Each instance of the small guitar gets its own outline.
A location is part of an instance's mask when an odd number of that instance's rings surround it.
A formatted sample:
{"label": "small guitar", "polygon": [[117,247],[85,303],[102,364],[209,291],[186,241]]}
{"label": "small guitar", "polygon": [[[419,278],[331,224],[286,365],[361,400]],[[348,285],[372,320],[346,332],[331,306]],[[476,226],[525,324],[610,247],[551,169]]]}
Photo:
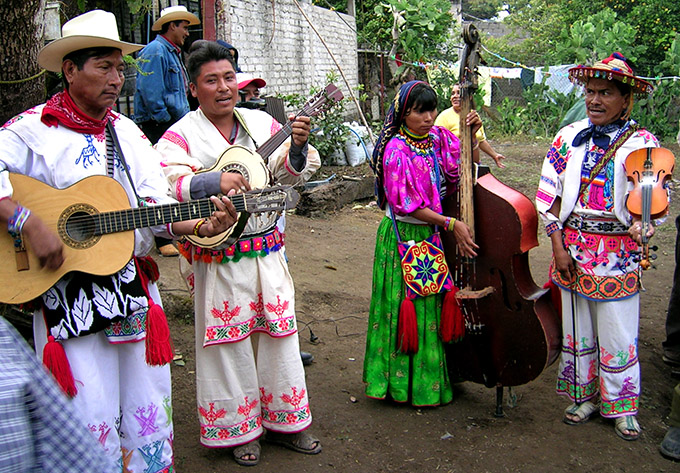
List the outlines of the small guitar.
{"label": "small guitar", "polygon": [[[253,189],[266,188],[271,182],[270,172],[265,161],[292,133],[292,121],[288,121],[281,129],[265,142],[254,152],[242,146],[237,145],[227,148],[217,159],[212,167],[196,172],[198,173],[219,171],[224,172],[234,172],[243,175]],[[240,213],[236,224],[221,234],[211,237],[198,237],[188,234],[186,238],[194,245],[205,248],[221,248],[233,245],[238,239],[247,224],[250,215],[248,211]],[[328,108],[329,101],[334,102],[340,101],[343,97],[342,93],[334,84],[328,84],[325,89],[312,96],[295,116],[304,116],[313,117]],[[277,220],[272,220],[270,227],[275,224]]]}
{"label": "small guitar", "polygon": [[[14,189],[13,199],[21,204],[43,220],[59,237],[64,245],[65,263],[55,271],[41,267],[27,242],[27,267],[18,268],[13,241],[8,232],[0,232],[0,257],[5,263],[0,266],[0,302],[14,304],[26,302],[44,293],[69,271],[78,271],[98,275],[112,274],[124,267],[132,256],[134,249],[134,229],[160,225],[193,219],[209,217],[216,208],[209,198],[185,202],[136,208],[130,208],[127,193],[117,181],[106,176],[90,176],[65,189],[55,189],[33,178],[18,174],[10,174],[10,180]],[[300,196],[291,186],[276,186],[265,189],[229,196],[237,211],[245,214],[293,209]]]}

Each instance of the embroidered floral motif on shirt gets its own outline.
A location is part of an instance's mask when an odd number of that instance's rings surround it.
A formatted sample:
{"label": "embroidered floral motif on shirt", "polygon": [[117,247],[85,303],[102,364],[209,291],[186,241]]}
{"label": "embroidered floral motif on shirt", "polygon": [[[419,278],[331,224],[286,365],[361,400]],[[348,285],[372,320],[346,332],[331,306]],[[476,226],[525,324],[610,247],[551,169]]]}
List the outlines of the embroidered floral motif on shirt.
{"label": "embroidered floral motif on shirt", "polygon": [[566,166],[568,159],[567,157],[568,147],[566,143],[560,135],[553,144],[547,154],[547,159],[548,157],[550,163],[556,171],[558,175],[562,174],[566,168]]}
{"label": "embroidered floral motif on shirt", "polygon": [[140,311],[121,320],[117,320],[104,330],[105,334],[111,343],[120,343],[128,341],[134,341],[143,339],[145,335],[146,311]]}

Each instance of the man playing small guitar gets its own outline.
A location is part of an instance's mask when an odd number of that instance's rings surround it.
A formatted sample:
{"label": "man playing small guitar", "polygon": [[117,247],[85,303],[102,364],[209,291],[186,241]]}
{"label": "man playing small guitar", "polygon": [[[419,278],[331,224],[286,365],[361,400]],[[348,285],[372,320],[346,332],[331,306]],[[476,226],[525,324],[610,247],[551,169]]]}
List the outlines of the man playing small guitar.
{"label": "man playing small guitar", "polygon": [[[209,447],[235,447],[234,458],[239,464],[254,465],[259,461],[260,451],[259,437],[267,430],[266,439],[302,453],[315,454],[321,450],[320,442],[306,431],[312,421],[304,372],[299,352],[293,284],[283,252],[283,237],[276,227],[279,214],[271,213],[249,219],[235,244],[206,248],[187,242],[179,250],[193,264],[195,303],[197,399],[202,444]],[[283,127],[263,111],[234,108],[239,99],[235,68],[229,51],[214,43],[207,43],[190,55],[187,65],[190,77],[190,92],[199,100],[200,108],[188,114],[170,128],[159,141],[157,148],[163,156],[163,165],[174,195],[179,201],[267,186],[272,182],[294,185],[305,182],[320,166],[318,152],[306,142],[310,131],[310,119],[301,115],[292,120],[292,138],[272,152],[262,179],[253,178],[251,168],[262,168],[263,160],[256,154],[248,154],[233,167],[234,172],[222,172],[223,168],[209,170],[223,151],[256,150]]]}
{"label": "man playing small guitar", "polygon": [[[236,221],[236,210],[230,201],[212,198],[216,209],[210,218],[174,223],[135,231],[133,258],[113,274],[100,276],[70,271],[35,302],[34,337],[38,354],[42,354],[63,388],[70,395],[85,429],[90,430],[116,465],[125,465],[126,472],[148,470],[149,452],[154,452],[154,471],[173,471],[170,368],[173,353],[157,287],[157,267],[145,256],[153,248],[154,234],[169,236],[194,233],[203,236],[223,232]],[[17,198],[19,189],[13,187],[10,174],[29,176],[58,189],[64,189],[93,176],[109,176],[123,186],[131,207],[175,202],[167,196],[167,182],[159,166],[160,159],[133,121],[111,110],[123,85],[124,56],[138,50],[141,46],[120,41],[115,17],[112,13],[95,10],[74,18],[63,26],[63,36],[43,48],[37,60],[42,68],[63,74],[65,88],[46,103],[25,111],[5,124],[0,131],[0,221],[6,224],[14,242],[16,261],[4,260],[4,265],[16,267],[17,274],[41,266],[51,273],[69,264],[65,243],[39,215]],[[12,411],[6,395],[0,402],[2,412]],[[42,403],[41,393],[34,393],[35,405]],[[93,464],[88,471],[107,471]],[[74,465],[70,471],[83,471]],[[11,278],[2,285],[12,285]]]}

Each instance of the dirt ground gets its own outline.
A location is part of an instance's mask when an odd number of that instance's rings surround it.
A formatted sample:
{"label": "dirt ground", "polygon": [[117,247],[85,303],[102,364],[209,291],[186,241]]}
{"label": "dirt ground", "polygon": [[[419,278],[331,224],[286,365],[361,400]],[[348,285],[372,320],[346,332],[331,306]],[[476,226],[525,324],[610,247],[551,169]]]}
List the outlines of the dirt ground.
{"label": "dirt ground", "polygon": [[[421,409],[366,398],[363,393],[362,371],[367,320],[371,291],[371,277],[375,234],[382,212],[364,200],[323,218],[287,217],[286,246],[297,293],[297,312],[302,349],[314,354],[315,362],[306,369],[313,419],[312,431],[324,444],[321,455],[307,456],[264,443],[260,463],[252,471],[269,472],[437,472],[627,472],[680,472],[680,466],[661,457],[657,448],[666,430],[665,419],[669,412],[672,389],[676,382],[661,360],[665,316],[674,267],[673,250],[675,231],[672,218],[659,231],[655,242],[660,246],[655,267],[644,274],[639,347],[643,385],[639,420],[644,431],[637,442],[625,442],[615,435],[612,422],[596,417],[586,425],[568,426],[561,421],[567,401],[554,393],[556,363],[549,367],[534,381],[511,389],[516,402],[504,404],[504,418],[494,418],[495,390],[468,382],[455,385],[453,403],[442,407]],[[177,350],[182,353],[184,365],[173,365],[176,467],[180,473],[204,473],[240,470],[228,450],[203,448],[199,442],[199,428],[195,404],[194,358],[190,298],[178,275],[178,259],[164,259],[160,262],[162,291],[171,320],[171,328]],[[497,150],[507,156],[508,170],[493,170],[496,177],[530,195],[534,191],[547,142],[517,145],[493,143]],[[536,283],[545,283],[550,254],[547,237],[540,235],[540,246],[529,253]],[[676,199],[670,212],[677,215],[680,204]],[[668,145],[680,157],[678,146]],[[511,399],[506,388],[505,400]]]}

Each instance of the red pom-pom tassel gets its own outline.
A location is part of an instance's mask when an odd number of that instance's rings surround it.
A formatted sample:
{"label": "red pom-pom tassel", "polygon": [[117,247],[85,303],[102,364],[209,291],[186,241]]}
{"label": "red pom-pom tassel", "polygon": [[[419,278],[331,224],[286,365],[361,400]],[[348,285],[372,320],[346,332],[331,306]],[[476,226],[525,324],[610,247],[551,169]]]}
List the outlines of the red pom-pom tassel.
{"label": "red pom-pom tassel", "polygon": [[456,294],[459,290],[455,287],[447,292],[444,298],[440,322],[440,336],[443,342],[447,343],[453,341],[457,341],[463,338],[465,329],[464,319]]}
{"label": "red pom-pom tassel", "polygon": [[77,390],[71,368],[63,346],[50,335],[43,351],[43,363],[52,374],[60,387],[71,398],[77,394]]}
{"label": "red pom-pom tassel", "polygon": [[145,341],[146,357],[147,364],[154,366],[160,366],[171,362],[174,356],[170,332],[166,316],[161,306],[157,304],[149,297],[150,304],[146,318],[146,337]]}
{"label": "red pom-pom tassel", "polygon": [[401,304],[398,325],[398,347],[401,352],[405,354],[415,354],[418,350],[418,332],[415,308],[412,300],[407,298]]}

